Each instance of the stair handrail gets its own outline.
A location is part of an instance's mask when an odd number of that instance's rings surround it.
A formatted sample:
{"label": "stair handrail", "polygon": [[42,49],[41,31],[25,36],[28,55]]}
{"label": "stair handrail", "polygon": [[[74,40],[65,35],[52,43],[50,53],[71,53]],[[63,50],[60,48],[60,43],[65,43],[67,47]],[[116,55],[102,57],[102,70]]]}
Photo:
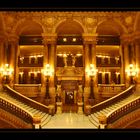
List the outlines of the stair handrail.
{"label": "stair handrail", "polygon": [[50,110],[48,109],[50,109],[49,106],[43,105],[43,104],[36,101],[27,97],[24,95],[18,92],[13,89],[8,85],[4,85],[6,86],[4,87],[7,91],[7,93],[11,95],[21,101],[32,107],[33,107],[47,113],[49,113]]}
{"label": "stair handrail", "polygon": [[126,114],[127,114],[133,111],[134,110],[138,109],[139,107],[140,109],[140,96],[139,96],[134,99],[130,99],[132,100],[128,101],[119,107],[118,107],[107,114],[106,117],[107,120],[106,121],[107,124],[110,124],[114,122],[118,119]]}
{"label": "stair handrail", "polygon": [[119,101],[119,100],[124,98],[125,97],[129,96],[131,93],[132,95],[132,93],[135,89],[135,85],[132,85],[128,87],[128,88],[114,96],[110,98],[95,105],[91,106],[91,113],[98,111],[110,105],[115,102]]}
{"label": "stair handrail", "polygon": [[26,122],[31,124],[32,126],[33,124],[33,119],[34,117],[32,113],[31,113],[27,110],[26,110],[22,107],[18,105],[13,102],[12,101],[0,96],[0,107],[5,110],[20,118]]}

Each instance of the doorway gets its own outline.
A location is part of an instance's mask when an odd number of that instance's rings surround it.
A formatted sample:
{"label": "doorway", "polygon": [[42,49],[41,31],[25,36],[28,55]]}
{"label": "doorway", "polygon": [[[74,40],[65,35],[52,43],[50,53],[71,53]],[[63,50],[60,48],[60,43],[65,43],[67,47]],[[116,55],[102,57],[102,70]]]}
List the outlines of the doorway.
{"label": "doorway", "polygon": [[73,105],[74,103],[74,92],[72,91],[66,91],[65,96],[65,104]]}

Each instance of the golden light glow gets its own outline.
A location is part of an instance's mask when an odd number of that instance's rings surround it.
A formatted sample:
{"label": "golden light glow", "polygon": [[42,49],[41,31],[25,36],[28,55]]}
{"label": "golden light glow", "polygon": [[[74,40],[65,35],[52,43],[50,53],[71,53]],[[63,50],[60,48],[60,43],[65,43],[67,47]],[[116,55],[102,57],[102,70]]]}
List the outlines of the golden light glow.
{"label": "golden light glow", "polygon": [[130,64],[129,67],[125,72],[126,72],[128,76],[136,76],[138,74],[139,70],[138,68],[135,68],[133,64]]}
{"label": "golden light glow", "polygon": [[86,71],[89,76],[95,76],[98,71],[94,66],[94,64],[90,64],[89,70],[87,69]]}
{"label": "golden light glow", "polygon": [[67,38],[63,38],[63,41],[66,42],[67,40]]}
{"label": "golden light glow", "polygon": [[13,69],[9,67],[9,64],[6,64],[0,68],[0,73],[4,76],[8,76],[12,75],[13,71]]}
{"label": "golden light glow", "polygon": [[73,38],[72,41],[75,42],[76,42],[76,38]]}
{"label": "golden light glow", "polygon": [[53,71],[50,66],[49,64],[46,64],[45,68],[42,70],[42,73],[46,76],[52,76],[53,72]]}

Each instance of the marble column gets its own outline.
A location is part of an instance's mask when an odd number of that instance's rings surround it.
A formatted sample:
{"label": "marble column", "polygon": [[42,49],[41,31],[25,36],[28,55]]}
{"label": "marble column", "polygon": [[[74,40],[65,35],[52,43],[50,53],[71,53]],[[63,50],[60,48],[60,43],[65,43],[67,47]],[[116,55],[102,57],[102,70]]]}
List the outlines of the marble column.
{"label": "marble column", "polygon": [[[47,36],[43,35],[42,34],[44,48],[43,55],[43,66],[45,69],[46,64],[50,63],[49,62],[49,56],[48,58],[49,54],[48,52],[49,48],[48,50],[49,47],[47,43]],[[46,88],[46,79],[43,73],[41,73],[41,82],[42,86],[41,91],[42,96],[45,96]]]}
{"label": "marble column", "polygon": [[52,42],[50,50],[49,61],[51,67],[52,75],[50,78],[50,91],[52,102],[55,103],[55,95],[56,97],[55,92],[55,73],[56,59],[56,46],[55,42]]}
{"label": "marble column", "polygon": [[[93,40],[91,46],[91,64],[93,64],[95,69],[97,69],[96,66],[96,36],[98,35],[94,36],[93,35]],[[99,100],[98,99],[98,93],[97,80],[97,72],[96,74],[93,78],[93,88],[94,86],[93,91],[95,99]]]}
{"label": "marble column", "polygon": [[[124,57],[125,67],[125,71],[128,69],[129,69],[130,59],[129,52],[130,54],[129,50],[128,45],[127,43],[124,47]],[[126,86],[128,86],[130,82],[129,83],[130,79],[127,73],[125,72],[125,80]]]}
{"label": "marble column", "polygon": [[[56,59],[56,39],[57,35],[55,34],[43,34],[44,37],[45,35],[45,44],[46,44],[48,48],[48,49],[44,51],[46,51],[44,55],[47,55],[45,56],[44,65],[46,62],[50,64],[50,69],[52,73],[52,74],[49,79],[49,92],[51,99],[51,103],[54,104],[55,102],[55,67],[56,63],[55,65]],[[48,57],[48,61],[47,59]]]}
{"label": "marble column", "polygon": [[119,48],[119,53],[121,57],[121,62],[120,75],[120,79],[121,77],[120,82],[121,84],[125,84],[124,83],[125,69],[124,62],[124,46],[121,44]]}
{"label": "marble column", "polygon": [[85,53],[84,51],[85,66],[85,81],[84,96],[84,103],[88,103],[88,99],[90,95],[90,81],[91,79],[89,75],[88,74],[90,68],[90,64],[93,63],[96,69],[96,45],[95,47],[96,43],[96,36],[98,35],[94,34],[83,34],[84,49]]}
{"label": "marble column", "polygon": [[90,92],[90,78],[87,73],[89,69],[90,61],[89,57],[89,53],[90,49],[89,51],[89,46],[90,45],[86,44],[85,43],[84,48],[85,54],[84,52],[85,56],[84,54],[85,64],[85,79],[84,92],[84,96],[83,94],[84,98],[84,103],[88,101],[88,99]]}
{"label": "marble column", "polygon": [[[5,62],[4,61],[4,56],[5,58],[4,53],[4,42],[5,40],[4,36],[0,36],[0,69],[3,65],[4,67]],[[2,74],[0,72],[0,90],[2,90]]]}
{"label": "marble column", "polygon": [[136,41],[135,42],[135,48],[136,62],[136,69],[138,69],[139,70],[136,78],[137,88],[136,90],[139,92],[140,92],[140,41],[138,40]]}
{"label": "marble column", "polygon": [[19,52],[19,48],[18,43],[19,37],[15,35],[12,35],[8,36],[8,43],[10,51],[9,64],[10,68],[12,68],[14,70],[12,76],[11,75],[11,80],[10,85],[13,87],[14,84],[17,83],[18,83],[19,72],[18,67],[18,62]]}

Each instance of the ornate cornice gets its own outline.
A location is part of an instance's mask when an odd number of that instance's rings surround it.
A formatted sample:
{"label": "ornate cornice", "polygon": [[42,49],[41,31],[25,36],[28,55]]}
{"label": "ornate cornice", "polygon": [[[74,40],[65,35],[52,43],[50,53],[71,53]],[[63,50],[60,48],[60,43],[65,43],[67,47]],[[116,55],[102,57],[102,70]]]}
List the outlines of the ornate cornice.
{"label": "ornate cornice", "polygon": [[46,44],[56,44],[57,36],[57,34],[45,34],[43,33],[42,35],[43,39],[43,43]]}
{"label": "ornate cornice", "polygon": [[46,33],[53,33],[51,32],[55,30],[56,25],[60,23],[65,20],[70,21],[75,20],[82,24],[85,29],[85,33],[95,33],[97,27],[101,22],[110,20],[114,19],[119,21],[125,28],[127,28],[129,33],[133,31],[134,22],[136,18],[135,18],[138,12],[134,11],[128,11],[124,12],[118,11],[73,11],[63,11],[65,12],[57,11],[45,11],[41,12],[35,11],[37,12],[32,11],[28,11],[24,12],[18,11],[14,12],[14,11],[7,11],[3,12],[2,11],[2,15],[4,20],[5,32],[9,33],[15,29],[18,23],[22,20],[31,20],[36,21],[42,25],[43,29]]}
{"label": "ornate cornice", "polygon": [[82,35],[83,37],[84,44],[96,44],[97,40],[97,35],[99,34],[84,34]]}

